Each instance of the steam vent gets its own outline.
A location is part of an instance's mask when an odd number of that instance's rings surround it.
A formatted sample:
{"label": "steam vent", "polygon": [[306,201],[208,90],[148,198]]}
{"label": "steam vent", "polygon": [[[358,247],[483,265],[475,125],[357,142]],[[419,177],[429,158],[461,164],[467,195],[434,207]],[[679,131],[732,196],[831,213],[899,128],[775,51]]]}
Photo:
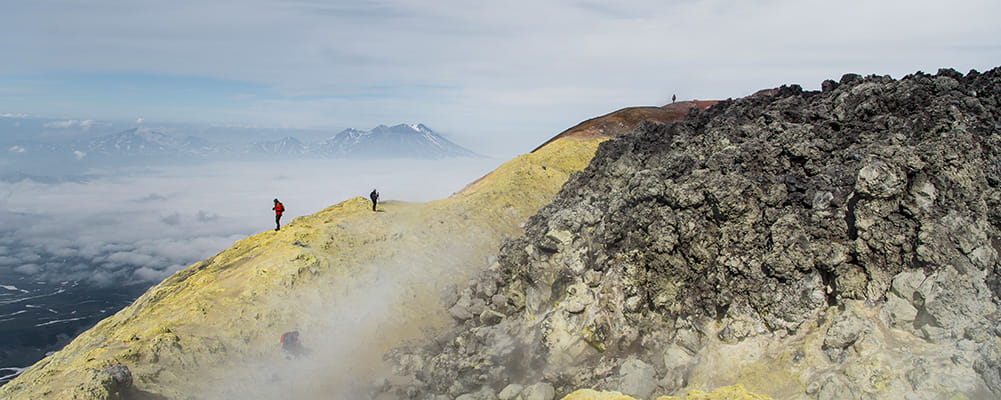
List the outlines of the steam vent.
{"label": "steam vent", "polygon": [[[422,204],[389,201],[375,214],[366,199],[354,198],[293,221],[279,232],[258,233],[211,258],[182,270],[0,389],[0,399],[162,400],[273,399],[593,400],[602,399],[999,399],[1001,390],[1001,68],[982,73],[947,70],[895,79],[851,74],[823,82],[821,91],[804,91],[797,85],[765,90],[741,99],[625,109],[573,127],[529,154],[517,157],[449,198]],[[305,351],[294,356],[282,352],[277,338],[291,330],[299,331]]]}

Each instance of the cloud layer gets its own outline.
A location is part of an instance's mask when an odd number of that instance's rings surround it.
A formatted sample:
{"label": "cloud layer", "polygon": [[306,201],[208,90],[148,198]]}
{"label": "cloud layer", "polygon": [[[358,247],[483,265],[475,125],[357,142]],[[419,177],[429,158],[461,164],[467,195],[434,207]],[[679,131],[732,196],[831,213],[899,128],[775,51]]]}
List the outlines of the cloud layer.
{"label": "cloud layer", "polygon": [[[427,122],[442,131],[469,135],[474,146],[504,148],[515,137],[534,144],[583,119],[631,105],[664,104],[676,92],[681,99],[736,97],[789,82],[816,89],[821,81],[848,72],[900,75],[945,67],[986,69],[997,65],[1001,51],[994,38],[1001,36],[1001,26],[985,15],[1001,15],[1001,3],[991,0],[844,2],[777,0],[737,2],[732,0],[672,1],[637,0],[612,3],[591,1],[491,2],[389,0],[340,2],[262,0],[130,2],[56,0],[49,2],[13,2],[0,17],[0,52],[13,55],[0,68],[0,108],[23,107],[8,112],[49,113],[89,113],[75,118],[144,118],[301,126],[363,127],[400,121]],[[102,90],[79,90],[80,81],[100,81]],[[156,83],[119,76],[125,73],[159,77]],[[71,75],[52,78],[57,71],[71,71]]]}

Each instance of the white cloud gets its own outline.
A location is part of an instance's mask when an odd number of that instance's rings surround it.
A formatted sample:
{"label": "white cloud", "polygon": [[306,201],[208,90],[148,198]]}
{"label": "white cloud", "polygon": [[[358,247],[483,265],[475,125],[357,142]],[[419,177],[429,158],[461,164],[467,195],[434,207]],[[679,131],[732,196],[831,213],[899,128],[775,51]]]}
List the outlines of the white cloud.
{"label": "white cloud", "polygon": [[136,124],[142,124],[144,122],[144,118],[140,117],[136,119]]}
{"label": "white cloud", "polygon": [[41,267],[37,264],[23,264],[14,268],[14,271],[20,273],[27,275],[37,275],[41,271]]}
{"label": "white cloud", "polygon": [[4,114],[0,114],[0,118],[28,118],[29,116],[28,114],[20,113],[2,113]]}
{"label": "white cloud", "polygon": [[138,253],[133,251],[127,252],[119,252],[111,254],[106,257],[106,260],[112,262],[124,265],[148,265],[158,260],[151,255]]}
{"label": "white cloud", "polygon": [[26,150],[23,146],[15,145],[11,146],[8,150],[9,153],[22,153],[26,152]]}
{"label": "white cloud", "polygon": [[[150,92],[136,104],[116,104],[112,111],[158,118],[189,118],[222,123],[242,124],[361,127],[401,120],[425,122],[473,138],[492,150],[512,146],[524,151],[576,122],[629,105],[663,104],[676,92],[681,99],[737,97],[789,82],[816,89],[822,81],[849,72],[900,75],[947,66],[962,70],[996,67],[1001,51],[994,38],[1001,36],[1001,25],[983,15],[1001,15],[1001,2],[991,0],[884,2],[850,0],[838,2],[781,0],[738,2],[719,0],[675,2],[636,0],[607,4],[583,1],[526,1],[492,2],[391,0],[375,2],[280,1],[276,0],[137,2],[127,5],[98,0],[84,6],[71,3],[55,8],[17,1],[0,20],[0,37],[31,37],[35,46],[25,48],[12,41],[0,43],[0,52],[19,55],[0,66],[0,74],[34,74],[55,67],[72,71],[134,71],[159,76],[192,76],[248,82],[282,96],[245,96],[244,88],[235,89],[220,105],[192,107],[185,99],[169,101]],[[61,21],[59,30],[46,29],[51,18]]]}
{"label": "white cloud", "polygon": [[78,160],[82,160],[87,154],[87,153],[78,150],[74,150],[73,153],[74,157]]}
{"label": "white cloud", "polygon": [[91,128],[94,124],[94,120],[66,120],[64,121],[56,121],[45,123],[43,126],[46,128],[61,129],[76,128],[87,129]]}
{"label": "white cloud", "polygon": [[182,269],[185,266],[179,265],[172,265],[160,270],[146,267],[137,268],[133,273],[134,279],[140,281],[159,281]]}

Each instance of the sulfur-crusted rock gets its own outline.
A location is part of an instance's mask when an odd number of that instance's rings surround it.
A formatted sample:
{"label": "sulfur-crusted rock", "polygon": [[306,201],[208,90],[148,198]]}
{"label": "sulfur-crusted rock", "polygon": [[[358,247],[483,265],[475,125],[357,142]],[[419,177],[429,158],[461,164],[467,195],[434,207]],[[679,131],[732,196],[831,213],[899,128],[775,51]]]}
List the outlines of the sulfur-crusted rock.
{"label": "sulfur-crusted rock", "polygon": [[120,364],[110,365],[99,370],[94,369],[86,371],[87,376],[86,379],[71,390],[64,391],[61,395],[63,397],[82,400],[95,399],[124,400],[132,398],[133,388],[133,377],[131,372],[128,367]]}
{"label": "sulfur-crusted rock", "polygon": [[860,317],[851,312],[846,312],[838,315],[828,329],[823,342],[823,348],[829,351],[829,355],[833,358],[841,360],[841,351],[854,344],[859,340],[870,330],[866,321]]}
{"label": "sulfur-crusted rock", "polygon": [[[1001,68],[984,73],[943,70],[934,75],[918,73],[901,78],[847,74],[816,93],[791,85],[720,103],[677,124],[642,124],[633,133],[603,143],[588,167],[572,177],[555,198],[525,225],[525,235],[503,243],[498,259],[499,293],[525,301],[512,303],[491,339],[512,344],[512,350],[499,357],[461,357],[452,350],[410,348],[438,361],[437,369],[418,371],[427,393],[442,393],[457,380],[451,373],[470,363],[503,369],[499,381],[460,378],[477,372],[458,372],[459,382],[494,388],[546,378],[560,396],[585,386],[620,391],[628,383],[655,397],[738,382],[774,397],[804,399],[1001,398],[998,359],[1001,293],[1001,177]],[[457,336],[473,338],[483,326],[466,324]]]}
{"label": "sulfur-crusted rock", "polygon": [[[755,394],[746,390],[742,385],[733,385],[735,386],[717,388],[708,393],[696,390],[689,393],[684,397],[664,396],[659,397],[655,400],[770,400],[770,397],[763,395]],[[597,391],[590,389],[581,389],[566,396],[561,400],[636,400],[636,398],[614,391]]]}
{"label": "sulfur-crusted rock", "polygon": [[636,400],[636,399],[620,392],[608,391],[598,391],[591,389],[582,389],[566,395],[562,400]]}
{"label": "sulfur-crusted rock", "polygon": [[658,397],[657,400],[771,400],[771,398],[765,395],[756,394],[746,390],[743,386],[738,384],[733,386],[716,388],[710,392],[706,392],[695,390],[688,393],[684,398],[669,396]]}

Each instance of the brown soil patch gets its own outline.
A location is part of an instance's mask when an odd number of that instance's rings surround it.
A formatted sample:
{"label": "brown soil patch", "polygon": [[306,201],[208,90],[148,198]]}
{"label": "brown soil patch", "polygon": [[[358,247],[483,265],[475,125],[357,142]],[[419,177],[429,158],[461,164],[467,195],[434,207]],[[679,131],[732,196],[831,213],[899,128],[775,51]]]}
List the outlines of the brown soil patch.
{"label": "brown soil patch", "polygon": [[569,137],[583,137],[590,138],[603,137],[607,138],[621,135],[632,131],[642,121],[647,120],[658,123],[666,123],[678,121],[684,119],[690,109],[695,108],[703,110],[717,103],[718,101],[696,101],[678,102],[659,107],[648,106],[644,107],[629,107],[601,116],[586,120],[562,132],[536,148],[533,152],[560,138]]}

